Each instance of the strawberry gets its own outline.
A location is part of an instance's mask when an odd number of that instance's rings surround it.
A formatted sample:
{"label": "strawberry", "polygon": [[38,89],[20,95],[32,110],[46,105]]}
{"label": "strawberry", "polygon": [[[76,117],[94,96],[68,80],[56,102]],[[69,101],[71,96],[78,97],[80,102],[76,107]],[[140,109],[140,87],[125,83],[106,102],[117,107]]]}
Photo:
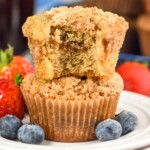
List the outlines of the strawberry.
{"label": "strawberry", "polygon": [[34,69],[31,63],[23,57],[21,56],[13,56],[13,49],[10,45],[7,50],[3,51],[1,49],[0,54],[0,79],[8,79],[12,81],[14,81],[14,79],[15,75],[19,73],[23,78],[26,74],[33,73],[34,73]]}
{"label": "strawberry", "polygon": [[26,109],[22,94],[20,89],[18,85],[17,85],[11,81],[7,79],[0,79],[0,118],[8,114],[14,115],[21,119],[23,119]]}
{"label": "strawberry", "polygon": [[124,81],[124,89],[127,90],[135,92],[146,95],[146,96],[150,96],[150,73],[149,68],[142,64],[137,62],[126,62],[122,64],[115,70],[122,76],[122,77]]}

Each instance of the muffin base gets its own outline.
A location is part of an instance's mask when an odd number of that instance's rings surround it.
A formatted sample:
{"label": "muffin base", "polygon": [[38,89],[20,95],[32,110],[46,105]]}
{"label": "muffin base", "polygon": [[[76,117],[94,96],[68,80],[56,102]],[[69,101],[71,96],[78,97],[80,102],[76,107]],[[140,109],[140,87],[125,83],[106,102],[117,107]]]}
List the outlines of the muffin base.
{"label": "muffin base", "polygon": [[58,101],[49,100],[45,100],[41,97],[37,96],[33,98],[33,97],[25,93],[24,97],[26,100],[27,106],[28,106],[31,123],[39,124],[44,130],[46,135],[46,139],[55,141],[72,142],[87,141],[95,139],[95,128],[98,123],[103,120],[110,118],[114,118],[119,98],[119,94],[107,97],[107,98],[99,100],[87,101],[70,101],[66,102],[65,100],[60,102]]}
{"label": "muffin base", "polygon": [[[121,90],[122,90],[123,86],[122,80],[119,75],[116,74],[115,77],[111,77],[111,80],[107,79],[106,81],[103,81],[87,79],[87,81],[83,81],[79,79],[71,77],[53,80],[48,83],[40,83],[37,87],[32,85],[36,83],[35,82],[34,77],[29,77],[33,75],[31,75],[25,78],[21,87],[22,92],[28,109],[30,118],[32,123],[38,124],[44,129],[47,141],[48,140],[66,142],[77,142],[93,140],[95,139],[95,128],[98,123],[106,119],[110,118],[114,118]],[[78,92],[72,91],[79,87],[81,88]],[[62,84],[64,84],[63,86],[69,89],[61,88]],[[67,91],[62,94],[60,90]],[[58,81],[64,81],[64,83],[60,82],[60,85]],[[93,89],[88,89],[91,85]],[[85,90],[81,91],[84,86]],[[47,86],[49,87],[46,93]],[[39,79],[37,83],[41,82]],[[54,93],[56,89],[57,93]],[[76,83],[71,83],[71,81],[74,82]],[[117,78],[117,83],[115,82]],[[89,83],[86,82],[93,82]]]}

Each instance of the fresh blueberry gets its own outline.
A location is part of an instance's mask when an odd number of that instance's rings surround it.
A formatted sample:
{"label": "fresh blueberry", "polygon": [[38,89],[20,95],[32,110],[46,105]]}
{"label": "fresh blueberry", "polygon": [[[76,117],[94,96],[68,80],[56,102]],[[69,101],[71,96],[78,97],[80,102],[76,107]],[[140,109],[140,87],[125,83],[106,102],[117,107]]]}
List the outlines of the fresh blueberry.
{"label": "fresh blueberry", "polygon": [[31,144],[39,144],[44,140],[45,136],[43,129],[38,125],[34,124],[24,124],[23,126],[19,128],[18,133],[18,138],[21,142]]}
{"label": "fresh blueberry", "polygon": [[137,124],[138,120],[136,115],[131,112],[123,111],[116,116],[116,121],[117,121],[121,124],[122,128],[122,135],[126,134],[134,130]]}
{"label": "fresh blueberry", "polygon": [[122,133],[122,128],[119,122],[116,121],[111,119],[107,119],[109,120],[106,120],[102,122],[101,122],[97,125],[96,129],[95,133],[96,131],[96,137],[101,141],[105,141],[112,140],[116,139],[120,137]]}
{"label": "fresh blueberry", "polygon": [[11,115],[7,115],[5,116],[0,119],[0,135],[5,138],[10,139],[16,139],[17,137],[17,132],[20,127],[21,125],[22,127],[22,122],[15,116]]}

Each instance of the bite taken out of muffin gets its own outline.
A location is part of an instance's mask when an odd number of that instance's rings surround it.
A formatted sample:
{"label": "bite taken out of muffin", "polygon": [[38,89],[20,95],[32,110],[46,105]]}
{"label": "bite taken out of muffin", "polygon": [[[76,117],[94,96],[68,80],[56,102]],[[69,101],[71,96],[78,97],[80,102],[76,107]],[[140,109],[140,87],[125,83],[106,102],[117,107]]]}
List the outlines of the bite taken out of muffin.
{"label": "bite taken out of muffin", "polygon": [[92,140],[96,138],[94,131],[97,124],[102,121],[109,118],[114,118],[120,94],[123,88],[123,82],[121,77],[115,72],[115,68],[118,58],[118,54],[123,42],[128,25],[126,21],[123,18],[109,12],[104,12],[96,7],[90,8],[83,8],[78,6],[76,7],[64,7],[54,8],[49,11],[28,18],[23,27],[23,33],[28,39],[28,43],[30,51],[33,55],[33,59],[35,66],[36,73],[32,75],[27,75],[24,79],[21,88],[29,113],[31,119],[31,123],[39,124],[45,130],[46,139],[56,141],[71,142],[75,142]]}
{"label": "bite taken out of muffin", "polygon": [[47,80],[51,80],[55,78],[63,77],[72,75],[75,76],[100,77],[107,76],[113,73],[115,70],[116,63],[118,59],[118,54],[123,42],[128,25],[126,21],[123,18],[109,12],[103,12],[102,10],[95,8],[69,7],[61,7],[59,8],[54,8],[47,12],[33,16],[28,18],[26,22],[23,26],[23,34],[28,38],[28,42],[29,48],[33,56],[35,64],[36,73],[38,77]]}

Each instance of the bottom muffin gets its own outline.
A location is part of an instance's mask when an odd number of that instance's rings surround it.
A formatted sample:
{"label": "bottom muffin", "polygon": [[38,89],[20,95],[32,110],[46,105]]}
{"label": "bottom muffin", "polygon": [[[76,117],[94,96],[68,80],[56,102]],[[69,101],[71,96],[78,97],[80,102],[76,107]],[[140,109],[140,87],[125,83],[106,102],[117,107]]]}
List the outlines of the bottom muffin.
{"label": "bottom muffin", "polygon": [[99,122],[108,118],[114,118],[120,94],[123,88],[123,82],[120,76],[116,73],[108,78],[101,79],[87,78],[65,77],[57,79],[54,79],[50,81],[46,81],[38,79],[35,75],[31,74],[26,76],[23,81],[21,85],[21,90],[23,94],[29,113],[31,123],[35,123],[40,125],[45,131],[46,139],[56,141],[73,142],[86,141],[95,139],[95,127]]}

